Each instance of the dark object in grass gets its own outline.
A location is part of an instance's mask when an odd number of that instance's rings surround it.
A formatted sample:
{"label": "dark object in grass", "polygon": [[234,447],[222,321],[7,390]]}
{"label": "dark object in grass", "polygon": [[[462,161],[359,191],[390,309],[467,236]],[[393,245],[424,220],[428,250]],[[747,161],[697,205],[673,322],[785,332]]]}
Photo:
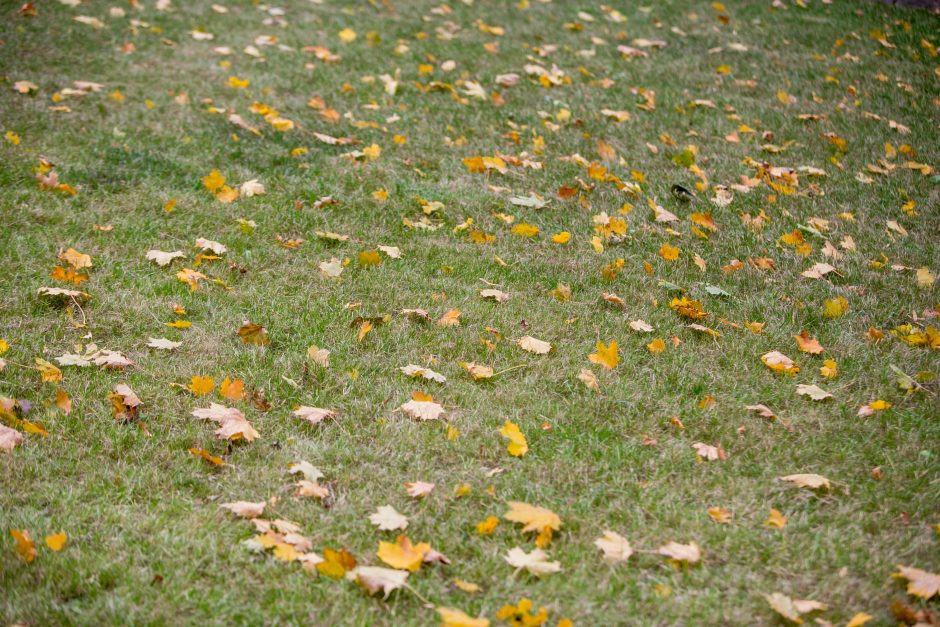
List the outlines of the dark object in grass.
{"label": "dark object in grass", "polygon": [[693,202],[697,199],[693,192],[683,186],[675,183],[671,188],[672,195],[678,200],[684,202]]}

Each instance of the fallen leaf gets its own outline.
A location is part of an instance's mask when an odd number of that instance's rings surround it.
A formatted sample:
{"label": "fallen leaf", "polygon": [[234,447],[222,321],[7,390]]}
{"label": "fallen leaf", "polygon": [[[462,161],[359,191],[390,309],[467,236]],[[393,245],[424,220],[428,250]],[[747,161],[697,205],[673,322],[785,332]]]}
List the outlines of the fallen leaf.
{"label": "fallen leaf", "polygon": [[600,365],[609,370],[613,369],[620,363],[619,350],[616,340],[611,340],[608,346],[605,347],[604,343],[599,341],[595,344],[597,352],[589,355],[588,358],[590,362]]}
{"label": "fallen leaf", "polygon": [[827,490],[830,488],[830,481],[826,478],[817,474],[796,474],[780,477],[780,480],[791,483],[799,487],[814,490],[820,489]]}
{"label": "fallen leaf", "polygon": [[391,506],[385,505],[379,507],[376,512],[369,516],[369,520],[381,530],[403,530],[408,526],[408,522],[407,518],[399,513]]}
{"label": "fallen leaf", "polygon": [[604,559],[610,562],[626,562],[634,552],[628,540],[615,532],[607,530],[602,534],[604,535],[594,541],[594,545],[604,553]]}
{"label": "fallen leaf", "polygon": [[220,504],[219,508],[227,509],[237,516],[248,519],[252,519],[257,518],[263,515],[266,505],[266,501],[258,502],[237,501],[233,502]]}
{"label": "fallen leaf", "polygon": [[523,569],[539,577],[545,576],[549,574],[556,573],[561,571],[561,565],[558,561],[550,562],[546,553],[538,548],[529,553],[518,547],[510,549],[504,558],[506,562],[518,570]]}
{"label": "fallen leaf", "polygon": [[337,414],[335,411],[327,409],[305,406],[298,406],[291,414],[306,421],[313,425],[319,424],[319,423],[328,418],[334,418]]}
{"label": "fallen leaf", "polygon": [[67,542],[67,534],[64,532],[57,533],[46,536],[45,543],[49,549],[55,552],[61,551],[65,546]]}
{"label": "fallen leaf", "polygon": [[524,336],[517,341],[517,343],[522,349],[535,354],[546,354],[550,351],[552,347],[550,343],[540,340],[530,336]]}
{"label": "fallen leaf", "polygon": [[518,457],[524,456],[528,450],[528,445],[525,436],[516,424],[510,421],[506,421],[498,433],[508,439],[509,443],[507,447],[508,454]]}

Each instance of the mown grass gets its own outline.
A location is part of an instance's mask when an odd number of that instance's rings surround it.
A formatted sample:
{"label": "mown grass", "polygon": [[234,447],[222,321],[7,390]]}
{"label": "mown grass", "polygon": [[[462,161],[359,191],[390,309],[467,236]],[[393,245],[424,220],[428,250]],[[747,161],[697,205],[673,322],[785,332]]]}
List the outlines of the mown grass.
{"label": "mown grass", "polygon": [[[502,605],[527,597],[549,608],[552,626],[563,616],[578,624],[773,624],[778,620],[761,595],[775,591],[823,601],[834,624],[868,611],[880,625],[891,621],[890,603],[933,604],[909,598],[891,575],[897,563],[937,571],[940,429],[936,386],[909,395],[898,388],[891,364],[910,374],[938,370],[936,349],[910,347],[888,333],[939,302],[937,285],[919,288],[912,269],[940,269],[937,177],[900,167],[863,185],[855,174],[885,156],[885,141],[915,151],[892,162],[938,163],[937,58],[920,43],[935,44],[940,19],[876,4],[726,3],[729,24],[707,2],[650,2],[650,7],[620,6],[627,23],[609,23],[597,5],[453,2],[447,16],[430,13],[436,2],[287,4],[284,27],[263,25],[264,12],[247,1],[219,16],[206,2],[136,10],[108,18],[109,5],[40,3],[38,17],[21,17],[7,4],[0,22],[0,131],[19,134],[0,148],[2,338],[9,343],[0,395],[29,401],[50,437],[27,436],[27,443],[0,458],[0,617],[32,624],[434,624],[435,613],[407,590],[372,599],[355,586],[254,554],[239,544],[251,535],[251,525],[217,510],[220,502],[281,497],[275,515],[300,523],[316,549],[347,547],[363,563],[377,564],[378,531],[367,520],[379,505],[391,504],[410,518],[408,534],[452,558],[409,578],[416,592],[436,605],[456,607],[494,620]],[[699,147],[698,164],[714,185],[753,175],[744,158],[825,169],[818,192],[770,199],[767,185],[713,207],[703,189],[694,207],[683,205],[669,193],[674,183],[693,189],[697,178],[669,158],[688,143]],[[191,410],[208,405],[172,384],[195,375],[241,377],[250,389],[264,389],[270,410],[239,403],[262,439],[228,447]],[[501,556],[532,541],[504,520],[493,536],[477,536],[474,525],[491,515],[502,516],[506,500],[537,503],[560,514],[564,528],[547,549],[564,573],[540,579],[514,574]],[[62,249],[73,247],[92,256],[85,327],[75,328],[64,309],[36,296]],[[65,368],[62,386],[75,408],[64,416],[51,402],[55,389],[28,366],[89,341],[126,354],[138,364],[123,372]],[[845,234],[859,247],[836,262],[841,276],[817,281],[799,275],[821,260],[824,239],[810,239],[814,252],[805,259],[776,243],[812,216],[832,221],[826,237],[836,246]],[[608,528],[653,551],[666,541],[697,542],[703,562],[688,569],[644,552],[617,566],[606,565],[592,541]],[[628,180],[632,169],[644,173],[638,198],[590,180],[584,169],[558,159],[575,153],[597,160],[596,138],[604,139],[625,159],[607,166]],[[479,80],[489,92],[497,73],[520,72],[502,107],[474,99],[459,104],[446,93],[419,91],[414,82]],[[197,236],[222,241],[230,249],[205,272],[225,280],[192,292],[173,276],[190,262]],[[448,309],[462,309],[462,324],[455,329],[410,321],[401,315],[358,342],[349,321],[356,317],[424,307],[436,319]],[[534,152],[533,136],[543,136],[540,170],[512,168],[507,175],[469,174],[461,161],[468,156]],[[320,468],[335,491],[335,503],[293,499],[287,464],[306,459]],[[710,312],[718,340],[693,332],[666,305],[675,294],[660,279],[688,289]],[[600,255],[591,250],[592,216],[631,203],[629,236]],[[442,423],[416,423],[395,411],[416,389],[425,389],[448,408],[447,420],[461,432],[451,441]],[[216,167],[233,183],[258,178],[268,194],[221,205],[199,180]],[[536,45],[558,44],[545,62],[559,64],[573,84],[544,89],[521,71]],[[112,386],[127,381],[144,402],[141,418],[149,433],[114,420],[106,397]],[[39,546],[39,557],[28,565],[15,554],[7,529],[28,529],[40,545],[43,536],[64,529],[70,544],[60,554]],[[320,145],[306,130],[382,145],[382,157],[359,166],[340,156],[348,148]],[[38,189],[33,170],[42,154],[78,192],[73,198]],[[444,202],[443,227],[433,232],[407,229],[401,219],[420,217],[417,198]],[[101,93],[66,100],[70,113],[48,111],[51,95],[77,79],[105,84]],[[386,128],[331,126],[305,103],[316,94],[339,111]],[[278,133],[248,111],[252,101],[269,103],[305,129]],[[822,473],[836,483],[822,495],[786,487],[777,476]],[[403,258],[370,269],[356,266],[356,254],[380,244],[400,246]],[[529,440],[529,454],[517,460],[496,432],[506,419],[517,422]],[[622,346],[620,365],[609,373],[587,363],[597,339]],[[341,417],[311,428],[289,414],[296,404],[336,408]],[[409,363],[429,364],[449,378],[445,385],[419,385],[396,370]],[[647,59],[624,60],[615,49],[637,37],[668,40]],[[771,350],[787,352],[803,369],[794,377],[774,375],[758,357]],[[234,335],[245,320],[265,325],[272,343],[266,349],[246,346]],[[500,210],[540,226],[534,241],[515,236],[491,214]],[[495,185],[552,199],[540,210],[512,207]],[[707,240],[694,237],[685,216],[711,210],[720,229]],[[262,130],[261,137],[230,126],[224,116],[206,112],[208,102],[233,109]],[[472,382],[457,361],[484,362],[498,371],[524,365],[487,382]],[[264,63],[239,52],[261,34],[275,34],[292,52],[263,46]],[[191,258],[162,270],[143,258],[148,249],[184,250]],[[468,217],[498,241],[482,247],[451,231]],[[730,260],[769,256],[776,272],[720,270]],[[677,214],[673,237],[648,216],[647,197]],[[335,256],[353,259],[339,282],[320,277],[316,264]],[[798,353],[792,335],[806,329],[827,349],[821,358]],[[511,342],[526,333],[555,347],[549,356],[530,356]],[[698,462],[691,445],[701,440],[728,450],[728,460]],[[560,185],[577,185],[576,177],[596,185],[586,202],[557,197]],[[796,383],[818,383],[836,397],[813,403],[795,394]],[[766,403],[793,426],[791,431],[745,410],[744,405]],[[849,312],[833,321],[822,316],[823,301],[840,295],[849,299]],[[402,72],[394,98],[361,77]],[[229,466],[215,470],[186,452],[196,446],[224,456]],[[304,45],[325,45],[344,58],[327,65],[300,51]],[[180,350],[162,355],[145,347],[149,336],[183,340]],[[498,284],[513,297],[505,303],[483,301],[481,279]],[[408,480],[436,483],[435,493],[416,502],[404,492]],[[332,350],[330,369],[319,369],[305,356],[310,344]],[[656,111],[640,111],[631,86],[656,90]],[[600,395],[575,379],[580,367],[593,367],[602,384]],[[760,232],[746,228],[738,216],[765,211],[772,221]],[[183,304],[194,327],[178,332],[163,326]],[[859,406],[881,397],[894,405],[868,418],[856,417]],[[355,241],[332,245],[316,238],[315,230],[349,233]],[[463,26],[453,40],[438,40],[434,30],[448,19]],[[742,134],[741,145],[723,138],[744,123],[774,138]],[[624,269],[613,282],[601,277],[600,266],[623,257]],[[841,374],[833,382],[818,375],[823,358],[836,359]],[[605,108],[630,110],[632,118],[618,126],[598,113]],[[559,281],[572,287],[572,300],[560,303],[547,294]],[[726,507],[735,513],[730,525],[716,524],[707,508]],[[661,354],[648,353],[650,338],[681,338]],[[785,530],[764,526],[771,508],[789,517]],[[73,15],[93,15],[107,22],[101,30],[71,21]],[[656,254],[666,240],[683,251],[675,263]],[[761,336],[717,321],[766,323]],[[448,583],[457,576],[485,590],[472,596]],[[626,322],[642,317],[657,329],[639,336]],[[14,94],[13,81],[33,80],[38,94]],[[603,303],[603,292],[615,292],[627,302],[623,311]],[[556,133],[540,117],[572,112]],[[846,154],[834,153],[825,131],[847,140]],[[296,250],[279,247],[274,236],[304,237]],[[502,38],[480,32],[476,19],[507,30]],[[216,36],[213,42],[194,41],[188,33],[200,26]],[[761,152],[764,143],[796,142],[781,154]],[[505,337],[491,354],[480,338],[494,339],[487,326]],[[548,236],[565,229],[574,235],[565,248]],[[331,194],[339,203],[314,211],[313,200]],[[229,75],[251,80],[248,89],[224,85]],[[864,335],[872,327],[885,331],[885,340],[873,344]],[[211,48],[232,46],[231,68]],[[348,26],[359,34],[351,45],[336,38]],[[509,120],[520,126],[521,143],[508,140]],[[708,296],[703,284],[720,286],[730,298]],[[717,108],[688,108],[693,99],[712,99]],[[901,238],[884,221],[897,220],[909,231]],[[825,121],[802,122],[798,113],[826,114]],[[459,482],[473,487],[464,499],[452,495]],[[894,48],[882,46],[870,34],[882,30]],[[910,127],[909,135],[889,129],[888,119]],[[433,62],[432,76],[418,76],[417,65]],[[691,261],[696,252],[708,262],[704,274]],[[447,75],[438,64],[453,58],[458,68]],[[377,204],[371,193],[384,187],[389,201]],[[310,153],[291,158],[290,150],[308,145]],[[658,139],[664,132],[679,144],[675,149]],[[730,52],[729,43],[745,43],[747,52]],[[163,204],[177,198],[177,210],[166,214]],[[257,223],[252,235],[235,220]]]}

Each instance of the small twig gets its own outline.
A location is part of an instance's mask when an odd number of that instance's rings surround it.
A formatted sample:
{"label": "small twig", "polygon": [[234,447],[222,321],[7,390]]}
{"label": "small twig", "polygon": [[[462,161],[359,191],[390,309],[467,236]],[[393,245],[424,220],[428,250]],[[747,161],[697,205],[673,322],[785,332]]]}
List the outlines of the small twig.
{"label": "small twig", "polygon": [[70,296],[72,303],[77,307],[80,312],[82,316],[82,327],[87,327],[87,318],[85,313],[83,309],[74,296]]}
{"label": "small twig", "polygon": [[518,364],[520,365],[513,366],[509,368],[496,372],[495,371],[493,375],[494,377],[511,371],[522,368],[526,367],[530,364]]}

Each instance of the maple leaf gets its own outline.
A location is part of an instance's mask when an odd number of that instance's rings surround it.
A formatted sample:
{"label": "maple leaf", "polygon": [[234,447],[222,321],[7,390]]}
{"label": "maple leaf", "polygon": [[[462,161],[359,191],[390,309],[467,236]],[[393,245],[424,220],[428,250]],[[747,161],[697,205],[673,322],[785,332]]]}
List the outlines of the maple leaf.
{"label": "maple leaf", "polygon": [[510,421],[506,421],[498,433],[509,440],[507,451],[512,455],[518,457],[524,456],[528,450],[528,445],[525,436],[516,424]]}
{"label": "maple leaf", "polygon": [[663,352],[666,347],[665,342],[660,338],[656,338],[646,345],[649,352],[653,354],[657,354]]}
{"label": "maple leaf", "polygon": [[425,554],[431,550],[430,544],[422,543],[414,546],[405,534],[397,536],[395,543],[380,542],[377,555],[383,562],[396,569],[408,570],[414,572],[419,570],[424,560]]}
{"label": "maple leaf", "polygon": [[148,347],[160,350],[172,350],[177,348],[182,345],[182,342],[176,342],[163,338],[149,338],[147,345]]}
{"label": "maple leaf", "polygon": [[457,362],[461,367],[468,372],[475,381],[488,379],[494,376],[493,368],[471,362]]}
{"label": "maple leaf", "polygon": [[193,376],[190,383],[186,387],[197,397],[206,395],[212,392],[215,387],[214,379],[211,377]]}
{"label": "maple leaf", "polygon": [[232,380],[226,377],[219,386],[219,394],[226,399],[233,401],[244,400],[246,397],[244,386],[244,382],[240,379],[236,379]]}
{"label": "maple leaf", "polygon": [[659,255],[666,261],[676,261],[679,257],[680,249],[672,246],[667,243],[663,243],[659,251]]}
{"label": "maple leaf", "polygon": [[540,577],[561,571],[561,566],[559,562],[555,561],[554,562],[548,561],[548,555],[542,550],[537,548],[529,553],[518,547],[513,547],[504,557],[505,561],[518,570],[524,569],[533,574]]}
{"label": "maple leaf", "polygon": [[189,268],[184,268],[177,273],[176,276],[181,282],[185,283],[189,286],[191,291],[196,291],[198,288],[200,280],[204,280],[208,278],[205,274]]}
{"label": "maple leaf", "polygon": [[605,347],[603,342],[599,341],[596,344],[596,353],[593,353],[588,356],[589,361],[610,370],[614,369],[620,363],[619,350],[616,340],[611,340],[608,346]]}
{"label": "maple leaf", "polygon": [[335,417],[338,414],[332,410],[306,406],[298,406],[292,413],[292,415],[307,421],[314,425],[318,424],[327,418]]}
{"label": "maple leaf", "polygon": [[35,362],[40,373],[42,382],[59,383],[62,379],[62,373],[60,369],[46,360],[36,357]]}
{"label": "maple leaf", "polygon": [[720,460],[724,460],[727,456],[725,452],[722,448],[700,442],[696,442],[691,446],[695,450],[698,458],[710,461]]}
{"label": "maple leaf", "polygon": [[505,302],[510,298],[510,294],[494,289],[483,289],[479,292],[481,297],[485,299],[489,298],[497,302]]}
{"label": "maple leaf", "polygon": [[395,510],[392,506],[386,505],[379,507],[376,512],[369,516],[369,520],[381,530],[393,530],[404,529],[408,526],[408,522],[407,518]]}
{"label": "maple leaf", "polygon": [[898,573],[893,573],[893,577],[906,579],[908,581],[907,594],[929,600],[935,595],[940,594],[940,575],[932,573],[912,567],[908,567],[898,564]]}
{"label": "maple leaf", "polygon": [[787,517],[782,514],[779,510],[772,508],[769,513],[768,517],[764,524],[764,525],[769,528],[784,529],[787,523]]}
{"label": "maple leaf", "polygon": [[530,505],[524,502],[512,501],[508,501],[507,504],[511,508],[502,517],[513,522],[522,523],[524,532],[531,531],[540,532],[547,527],[558,532],[562,524],[561,519],[552,511],[542,507]]}
{"label": "maple leaf", "polygon": [[218,438],[232,440],[243,439],[250,442],[261,436],[247,420],[242,412],[236,408],[231,408],[215,403],[211,403],[209,408],[193,410],[192,415],[197,418],[216,422],[220,427],[215,433]]}
{"label": "maple leaf", "polygon": [[428,380],[432,380],[441,383],[446,382],[446,377],[428,368],[427,368],[412,364],[398,369],[408,376],[413,378],[420,377]]}
{"label": "maple leaf", "polygon": [[691,565],[697,563],[701,558],[701,551],[696,543],[682,544],[671,541],[657,549],[658,553],[671,559],[677,562],[683,562]]}
{"label": "maple leaf", "polygon": [[594,545],[604,553],[604,559],[611,563],[623,562],[627,561],[634,552],[628,540],[615,532],[608,530],[603,532],[603,536],[594,541]]}
{"label": "maple leaf", "polygon": [[356,560],[349,552],[344,549],[337,551],[330,548],[325,548],[323,554],[323,560],[315,565],[317,571],[333,579],[342,579],[346,573],[352,571],[356,566]]}
{"label": "maple leaf", "polygon": [[328,498],[330,495],[329,487],[323,486],[316,482],[304,479],[295,483],[296,490],[294,494],[297,497],[312,497],[322,499]]}
{"label": "maple leaf", "polygon": [[551,351],[552,345],[548,342],[542,341],[530,336],[524,336],[517,341],[517,343],[522,349],[535,354],[546,354]]}
{"label": "maple leaf", "polygon": [[762,404],[752,405],[745,406],[745,409],[752,411],[763,417],[767,418],[770,420],[775,420],[777,417],[775,413],[766,406]]}
{"label": "maple leaf", "polygon": [[825,400],[833,397],[833,395],[814,384],[809,385],[807,384],[797,384],[797,394],[807,396],[815,401]]}
{"label": "maple leaf", "polygon": [[65,546],[67,542],[67,535],[64,531],[59,533],[51,534],[45,537],[45,545],[51,550],[55,552],[61,551]]}
{"label": "maple leaf", "polygon": [[219,507],[230,511],[237,516],[244,518],[251,519],[258,518],[263,515],[266,505],[265,501],[258,502],[237,501],[220,504]]}
{"label": "maple leaf", "polygon": [[174,259],[186,257],[182,251],[166,252],[154,249],[151,249],[146,254],[146,259],[153,261],[160,267],[164,267],[170,264]]}
{"label": "maple leaf", "polygon": [[62,410],[64,414],[69,415],[72,409],[72,405],[71,400],[67,393],[63,389],[58,389],[56,392],[55,403],[57,407]]}
{"label": "maple leaf", "polygon": [[404,413],[413,418],[421,420],[436,420],[444,413],[444,409],[442,405],[432,401],[422,401],[413,399],[403,404],[400,408]]}
{"label": "maple leaf", "polygon": [[111,403],[113,416],[119,420],[132,420],[136,417],[142,402],[132,389],[127,384],[117,384],[107,398]]}
{"label": "maple leaf", "polygon": [[15,548],[16,552],[25,562],[30,563],[35,559],[38,553],[28,530],[24,530],[10,529],[10,533],[16,543]]}
{"label": "maple leaf", "polygon": [[259,346],[265,346],[269,345],[270,341],[267,330],[263,326],[252,323],[246,320],[237,331],[237,334],[243,343]]}
{"label": "maple leaf", "polygon": [[778,351],[771,351],[761,356],[761,360],[767,367],[776,372],[782,372],[790,374],[798,373],[800,369],[789,357]]}
{"label": "maple leaf", "polygon": [[698,301],[685,297],[681,298],[673,298],[669,305],[676,313],[683,317],[695,320],[707,318],[710,314],[706,313],[703,308],[702,304]]}
{"label": "maple leaf", "polygon": [[[441,619],[441,627],[489,627],[490,621],[484,618],[475,618],[471,617],[461,610],[447,607],[437,607],[436,610]],[[455,581],[455,585],[460,586]]]}
{"label": "maple leaf", "polygon": [[388,598],[391,592],[404,586],[409,575],[408,571],[397,570],[380,567],[359,566],[348,573],[347,577],[352,578],[372,595],[380,591],[384,591],[384,598]]}
{"label": "maple leaf", "polygon": [[92,267],[92,259],[89,255],[81,253],[72,248],[69,248],[58,256],[59,259],[69,264],[75,270],[79,270]]}
{"label": "maple leaf", "polygon": [[653,332],[654,328],[643,320],[634,320],[629,323],[630,328],[638,332],[645,333]]}
{"label": "maple leaf", "polygon": [[795,474],[786,476],[779,477],[780,480],[791,483],[799,487],[814,490],[820,489],[827,490],[830,488],[830,481],[826,478],[817,474]]}
{"label": "maple leaf", "polygon": [[407,494],[414,498],[422,498],[430,494],[436,484],[420,481],[410,482],[405,483]]}
{"label": "maple leaf", "polygon": [[214,193],[220,189],[225,184],[226,180],[225,178],[218,169],[213,169],[210,173],[202,178],[202,182],[208,191]]}
{"label": "maple leaf", "polygon": [[838,273],[834,267],[826,263],[817,263],[809,269],[801,273],[802,276],[813,279],[820,279],[829,273],[833,272]]}
{"label": "maple leaf", "polygon": [[0,450],[10,453],[14,448],[22,443],[24,439],[23,435],[18,431],[0,424]]}
{"label": "maple leaf", "polygon": [[210,452],[205,449],[199,448],[191,448],[187,451],[193,455],[201,458],[213,465],[218,466],[226,466],[225,462],[220,457],[212,455]]}
{"label": "maple leaf", "polygon": [[825,604],[811,600],[794,600],[778,591],[768,595],[764,595],[765,599],[770,607],[776,612],[788,620],[796,624],[802,624],[803,622],[801,615],[815,610],[824,610],[828,608]]}
{"label": "maple leaf", "polygon": [[444,314],[438,321],[438,325],[447,327],[450,326],[459,326],[460,322],[459,318],[462,312],[456,309],[451,309]]}
{"label": "maple leaf", "polygon": [[811,354],[821,354],[824,349],[816,338],[810,338],[807,332],[804,330],[798,335],[793,336],[797,343],[800,351]]}
{"label": "maple leaf", "polygon": [[330,364],[330,350],[322,349],[312,344],[307,350],[307,357],[309,358],[319,365],[324,368],[329,368]]}
{"label": "maple leaf", "polygon": [[581,368],[578,375],[578,378],[585,386],[594,391],[600,393],[599,382],[596,375],[590,370],[586,368]]}

